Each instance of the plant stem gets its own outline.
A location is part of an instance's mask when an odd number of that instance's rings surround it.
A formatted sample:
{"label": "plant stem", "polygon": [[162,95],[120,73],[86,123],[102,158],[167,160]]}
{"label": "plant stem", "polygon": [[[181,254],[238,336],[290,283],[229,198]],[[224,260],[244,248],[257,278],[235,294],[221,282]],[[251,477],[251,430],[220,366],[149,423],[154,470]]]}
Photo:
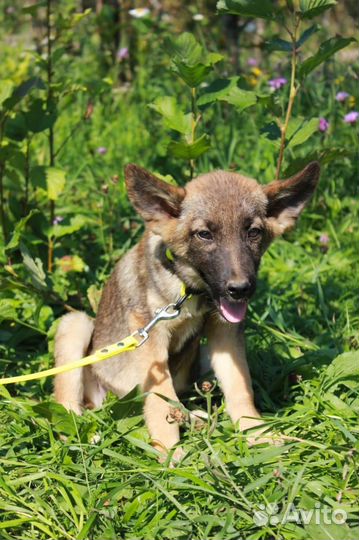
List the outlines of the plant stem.
{"label": "plant stem", "polygon": [[[48,108],[50,107],[52,98],[52,74],[53,76],[52,67],[52,53],[51,30],[51,0],[47,0],[46,20],[47,34],[47,81],[48,85],[47,98],[47,104]],[[49,128],[48,140],[49,146],[50,166],[54,166],[55,157],[54,146],[54,131],[53,126]]]}
{"label": "plant stem", "polygon": [[[192,86],[191,91],[191,107],[192,119],[191,140],[191,144],[193,144],[195,140],[195,132],[197,124],[196,111],[196,88]],[[194,175],[195,162],[193,158],[190,161],[190,179],[192,179]]]}
{"label": "plant stem", "polygon": [[25,178],[25,193],[24,204],[24,208],[23,211],[25,216],[28,212],[29,192],[30,170],[30,139],[28,136],[26,142],[25,163],[25,172],[24,170]]}
{"label": "plant stem", "polygon": [[[5,211],[4,183],[3,182],[5,170],[5,160],[0,162],[0,215],[1,225],[4,243],[5,246],[8,240]],[[0,120],[0,145],[3,137],[4,126],[5,122],[5,116],[2,116]]]}
{"label": "plant stem", "polygon": [[1,162],[0,165],[0,210],[1,224],[4,243],[4,245],[6,245],[8,240],[7,230],[6,226],[5,209],[5,204],[4,189],[3,180],[5,169],[5,163]]}
{"label": "plant stem", "polygon": [[[51,30],[51,0],[47,0],[46,9],[46,18],[47,40],[47,85],[48,89],[47,94],[47,107],[50,108],[52,99],[52,77],[53,73],[52,68],[52,53]],[[55,163],[54,136],[54,130],[52,125],[49,129],[48,138],[50,167],[54,167]],[[54,241],[52,237],[49,238],[48,255],[48,270],[51,274],[53,267],[53,259]],[[50,227],[53,223],[55,214],[55,201],[50,200]]]}
{"label": "plant stem", "polygon": [[288,127],[292,112],[294,101],[298,91],[299,87],[295,85],[296,79],[297,55],[296,40],[297,42],[297,33],[300,22],[300,18],[296,18],[294,25],[294,31],[292,32],[287,29],[290,35],[292,42],[291,69],[290,91],[286,114],[284,123],[281,127],[281,136],[280,147],[276,170],[276,180],[278,180],[280,176],[281,167],[283,159],[286,142],[286,136]]}

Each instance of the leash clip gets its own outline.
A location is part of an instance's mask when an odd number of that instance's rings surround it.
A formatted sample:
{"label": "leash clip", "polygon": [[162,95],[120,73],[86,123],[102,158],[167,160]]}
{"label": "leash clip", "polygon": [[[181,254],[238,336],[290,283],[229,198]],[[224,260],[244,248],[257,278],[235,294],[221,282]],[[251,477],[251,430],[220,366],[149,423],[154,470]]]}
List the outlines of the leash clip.
{"label": "leash clip", "polygon": [[176,318],[180,315],[182,302],[179,306],[177,301],[176,303],[171,303],[166,306],[162,308],[158,308],[155,312],[155,315],[151,321],[145,326],[135,331],[132,335],[133,336],[139,335],[142,339],[137,346],[143,345],[149,337],[150,332],[153,328],[159,321],[166,320],[171,320]]}

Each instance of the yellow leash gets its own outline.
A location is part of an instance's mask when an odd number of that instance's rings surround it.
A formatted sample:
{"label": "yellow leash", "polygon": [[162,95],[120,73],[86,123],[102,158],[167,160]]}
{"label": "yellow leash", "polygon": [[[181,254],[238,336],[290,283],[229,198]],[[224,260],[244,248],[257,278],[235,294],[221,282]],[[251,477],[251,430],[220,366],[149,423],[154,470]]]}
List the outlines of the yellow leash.
{"label": "yellow leash", "polygon": [[[154,318],[144,327],[137,330],[132,334],[117,342],[94,352],[94,353],[76,361],[35,373],[25,375],[3,378],[0,379],[0,385],[24,382],[39,379],[45,377],[52,376],[96,363],[129,351],[132,351],[141,346],[149,338],[149,333],[152,329],[159,321],[173,319],[179,316],[182,305],[191,295],[187,294],[185,285],[182,282],[181,287],[180,296],[177,301],[162,308],[157,309]],[[173,261],[173,255],[167,248],[166,255],[169,260]],[[140,342],[135,336],[141,337]]]}
{"label": "yellow leash", "polygon": [[19,376],[9,377],[0,379],[0,385],[4,385],[13,383],[17,383],[39,379],[45,377],[52,376],[102,361],[122,353],[136,349],[141,343],[132,335],[117,343],[116,343],[97,351],[91,355],[85,357],[79,360],[60,366],[35,373]]}

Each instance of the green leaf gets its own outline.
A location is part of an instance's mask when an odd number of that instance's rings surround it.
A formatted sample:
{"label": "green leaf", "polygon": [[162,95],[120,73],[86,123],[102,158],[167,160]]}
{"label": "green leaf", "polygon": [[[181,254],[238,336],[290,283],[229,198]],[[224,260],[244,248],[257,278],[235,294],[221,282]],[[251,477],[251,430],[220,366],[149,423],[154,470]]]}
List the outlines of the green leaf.
{"label": "green leaf", "polygon": [[218,79],[208,86],[204,91],[202,95],[198,100],[198,106],[202,106],[217,101],[224,101],[233,105],[239,110],[243,110],[257,103],[257,97],[255,93],[251,91],[244,90],[238,87],[239,77],[233,77],[228,79]]}
{"label": "green leaf", "polygon": [[70,225],[55,225],[49,229],[48,233],[48,237],[52,237],[59,238],[76,232],[82,228],[88,221],[85,216],[81,215],[77,215],[70,219]]}
{"label": "green leaf", "polygon": [[143,393],[138,385],[124,397],[118,400],[113,404],[111,408],[112,418],[115,420],[121,420],[132,416],[136,416],[142,414],[143,404]]}
{"label": "green leaf", "polygon": [[[346,523],[340,524],[332,522],[326,523],[317,523],[313,520],[309,525],[305,526],[306,536],[311,540],[357,540],[359,533],[359,528],[350,528]],[[336,508],[327,507],[330,515]],[[342,512],[338,517],[343,517]]]}
{"label": "green leaf", "polygon": [[324,374],[324,386],[326,390],[347,380],[353,380],[357,381],[357,388],[359,385],[358,383],[359,379],[359,351],[352,351],[337,356],[327,368]]}
{"label": "green leaf", "polygon": [[45,190],[47,189],[46,178],[46,173],[47,167],[45,166],[40,166],[36,165],[36,166],[30,168],[30,180],[32,185],[36,187],[39,187]]}
{"label": "green leaf", "polygon": [[7,99],[9,98],[12,92],[13,86],[13,84],[11,80],[1,80],[0,83],[0,105]]}
{"label": "green leaf", "polygon": [[275,19],[280,10],[276,7],[272,1],[268,0],[219,0],[217,3],[217,8],[220,13],[229,13],[239,15],[243,17],[270,19]]}
{"label": "green leaf", "polygon": [[179,75],[183,79],[186,84],[192,88],[196,87],[204,81],[207,76],[213,69],[213,65],[223,59],[223,56],[217,53],[207,53],[191,33],[185,32],[178,37],[175,41],[169,43],[169,47],[172,54],[173,66],[173,71]]}
{"label": "green leaf", "polygon": [[11,109],[18,103],[34,88],[42,89],[46,88],[41,78],[37,77],[33,77],[18,85],[13,91],[11,95],[4,103],[4,107],[9,110]]}
{"label": "green leaf", "polygon": [[[275,38],[265,43],[266,49],[271,52],[274,51],[291,52],[293,47],[292,43],[288,41],[284,40],[280,38]],[[296,43],[296,49],[298,49],[315,33],[319,30],[319,25],[314,24],[303,32],[300,37]]]}
{"label": "green leaf", "polygon": [[31,407],[35,415],[47,419],[51,424],[53,430],[57,433],[63,433],[67,435],[76,435],[77,432],[76,427],[76,420],[72,413],[67,412],[65,408],[61,405],[57,403],[47,401],[49,402],[42,402]]}
{"label": "green leaf", "polygon": [[56,120],[57,115],[56,110],[54,106],[47,107],[46,101],[41,99],[34,99],[31,104],[28,111],[24,113],[26,124],[28,129],[34,133],[38,133],[52,127]]}
{"label": "green leaf", "polygon": [[291,42],[284,40],[280,38],[275,38],[265,43],[265,46],[267,50],[271,52],[274,51],[291,52],[293,47]]}
{"label": "green leaf", "polygon": [[170,184],[177,186],[179,185],[172,175],[168,174],[161,174],[160,172],[156,171],[154,171],[155,176],[160,179]]}
{"label": "green leaf", "polygon": [[[326,392],[321,397],[322,401],[329,405],[330,408],[344,416],[356,417],[358,412],[353,409],[354,408],[331,392]],[[355,438],[351,440],[352,435],[350,433],[349,438],[352,442],[356,442]]]}
{"label": "green leaf", "polygon": [[92,9],[91,8],[87,8],[82,11],[78,13],[78,12],[73,13],[71,20],[71,28],[73,28],[92,13]]}
{"label": "green leaf", "polygon": [[192,88],[199,86],[207,77],[212,70],[212,65],[206,65],[199,63],[195,65],[191,66],[176,60],[173,60],[174,66],[173,71],[178,74],[187,85]]}
{"label": "green leaf", "polygon": [[17,103],[18,102],[22,99],[34,88],[44,88],[44,84],[42,80],[38,77],[32,77],[22,83],[15,88],[13,92],[13,99],[15,99]]}
{"label": "green leaf", "polygon": [[303,62],[299,67],[298,74],[299,78],[302,79],[304,78],[317,67],[337,52],[347,46],[356,40],[352,38],[335,37],[328,40],[321,44],[317,53]]}
{"label": "green leaf", "polygon": [[70,272],[76,272],[81,273],[88,270],[88,268],[82,258],[75,254],[76,255],[66,255],[60,258],[56,259],[56,264],[62,271],[67,273]]}
{"label": "green leaf", "polygon": [[24,265],[30,276],[32,283],[36,289],[47,289],[46,279],[46,275],[44,271],[42,262],[39,258],[33,259],[31,255],[26,246],[22,243],[20,243],[20,248],[23,260]]}
{"label": "green leaf", "polygon": [[344,147],[333,147],[331,148],[326,148],[319,151],[314,151],[309,154],[310,155],[306,154],[305,157],[298,157],[289,163],[288,167],[284,171],[284,177],[289,177],[295,174],[299,170],[305,167],[308,162],[315,161],[320,161],[321,165],[325,165],[333,161],[338,160],[343,160],[344,158],[355,159],[354,150]]}
{"label": "green leaf", "polygon": [[276,141],[280,139],[281,137],[281,131],[277,123],[273,121],[261,127],[260,133],[266,138],[271,141]]}
{"label": "green leaf", "polygon": [[225,98],[233,87],[236,86],[239,79],[239,77],[230,77],[232,78],[221,79],[217,79],[210,84],[204,89],[202,94],[197,101],[198,106],[202,106],[213,102],[222,100],[222,98]]}
{"label": "green leaf", "polygon": [[207,151],[210,147],[210,138],[207,134],[203,134],[202,136],[193,143],[189,144],[182,142],[174,142],[174,141],[169,144],[167,149],[169,153],[175,157],[184,159],[188,160],[195,159]]}
{"label": "green leaf", "polygon": [[20,302],[17,300],[10,298],[3,298],[1,299],[0,300],[0,320],[13,320],[17,318],[17,313],[16,308],[19,307]]}
{"label": "green leaf", "polygon": [[204,89],[203,93],[197,101],[198,106],[206,105],[215,101],[220,101],[225,98],[234,86],[236,86],[239,79],[239,77],[232,77],[228,79],[217,79],[214,81]]}
{"label": "green leaf", "polygon": [[65,172],[61,169],[53,167],[49,167],[46,171],[46,176],[47,192],[49,200],[57,200],[59,196],[63,191],[65,186],[66,181],[66,177]]}
{"label": "green leaf", "polygon": [[241,111],[246,109],[256,104],[257,100],[256,94],[254,92],[241,89],[237,87],[233,87],[228,94],[224,100],[228,103],[233,105],[237,109]]}
{"label": "green leaf", "polygon": [[26,137],[28,132],[25,119],[25,115],[23,111],[20,111],[8,119],[5,125],[5,133],[6,137],[16,141],[23,141]]}
{"label": "green leaf", "polygon": [[152,104],[148,106],[161,115],[164,119],[164,126],[175,131],[188,136],[191,132],[192,115],[190,113],[186,114],[182,111],[180,109],[174,97],[166,96],[162,97],[158,97]]}
{"label": "green leaf", "polygon": [[211,70],[202,65],[198,64],[197,66],[191,67],[186,66],[178,62],[173,61],[174,65],[173,66],[173,72],[180,76],[185,83],[190,87],[193,88],[197,86],[203,82]]}
{"label": "green leaf", "polygon": [[322,13],[326,10],[337,4],[336,0],[300,0],[300,12],[302,17],[310,19]]}
{"label": "green leaf", "polygon": [[296,43],[296,47],[298,48],[302,46],[311,36],[319,30],[319,25],[315,24],[314,24],[303,32],[300,37],[298,41]]}
{"label": "green leaf", "polygon": [[288,139],[287,147],[293,148],[305,142],[314,132],[318,131],[319,118],[313,118],[308,121],[305,121],[301,118],[296,118],[289,123],[289,127],[287,133],[287,141]]}
{"label": "green leaf", "polygon": [[[319,120],[318,118],[314,118],[308,121],[307,121],[302,117],[297,117],[291,119],[288,125],[286,136],[286,146],[293,148],[305,142],[312,134],[318,130]],[[273,143],[277,146],[281,137],[281,131],[276,122],[272,121],[261,128],[260,132],[265,138]]]}
{"label": "green leaf", "polygon": [[5,251],[10,251],[18,248],[19,246],[22,233],[24,230],[27,223],[31,218],[34,214],[38,214],[40,210],[34,209],[32,210],[31,210],[29,214],[20,220],[16,225],[12,236],[10,240],[6,246],[5,247]]}
{"label": "green leaf", "polygon": [[52,64],[54,65],[66,52],[66,48],[64,47],[59,47],[53,51],[52,56]]}
{"label": "green leaf", "polygon": [[98,288],[95,284],[93,284],[88,287],[87,292],[87,298],[94,313],[96,314],[98,310],[99,305],[102,294],[102,289]]}
{"label": "green leaf", "polygon": [[194,35],[188,32],[183,32],[177,39],[170,43],[170,47],[171,53],[175,58],[176,61],[181,62],[189,66],[193,66],[199,63],[204,63],[205,55],[203,48],[200,44],[195,38]]}

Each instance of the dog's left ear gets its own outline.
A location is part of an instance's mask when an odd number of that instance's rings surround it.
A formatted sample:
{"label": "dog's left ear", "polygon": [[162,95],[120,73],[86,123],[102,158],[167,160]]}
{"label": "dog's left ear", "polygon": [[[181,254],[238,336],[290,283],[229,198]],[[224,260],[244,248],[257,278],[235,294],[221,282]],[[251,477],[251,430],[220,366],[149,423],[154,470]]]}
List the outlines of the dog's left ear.
{"label": "dog's left ear", "polygon": [[320,166],[318,162],[311,162],[301,171],[291,178],[284,180],[276,180],[263,187],[264,192],[268,198],[267,215],[268,223],[272,230],[274,237],[280,235],[294,226],[298,217],[303,209],[309,201],[316,187],[319,178],[320,170]]}
{"label": "dog's left ear", "polygon": [[125,178],[128,194],[131,201],[136,210],[146,222],[159,222],[171,218],[176,218],[180,215],[182,201],[185,196],[185,192],[184,188],[175,186],[161,180],[143,168],[133,164],[128,164],[125,169]]}

